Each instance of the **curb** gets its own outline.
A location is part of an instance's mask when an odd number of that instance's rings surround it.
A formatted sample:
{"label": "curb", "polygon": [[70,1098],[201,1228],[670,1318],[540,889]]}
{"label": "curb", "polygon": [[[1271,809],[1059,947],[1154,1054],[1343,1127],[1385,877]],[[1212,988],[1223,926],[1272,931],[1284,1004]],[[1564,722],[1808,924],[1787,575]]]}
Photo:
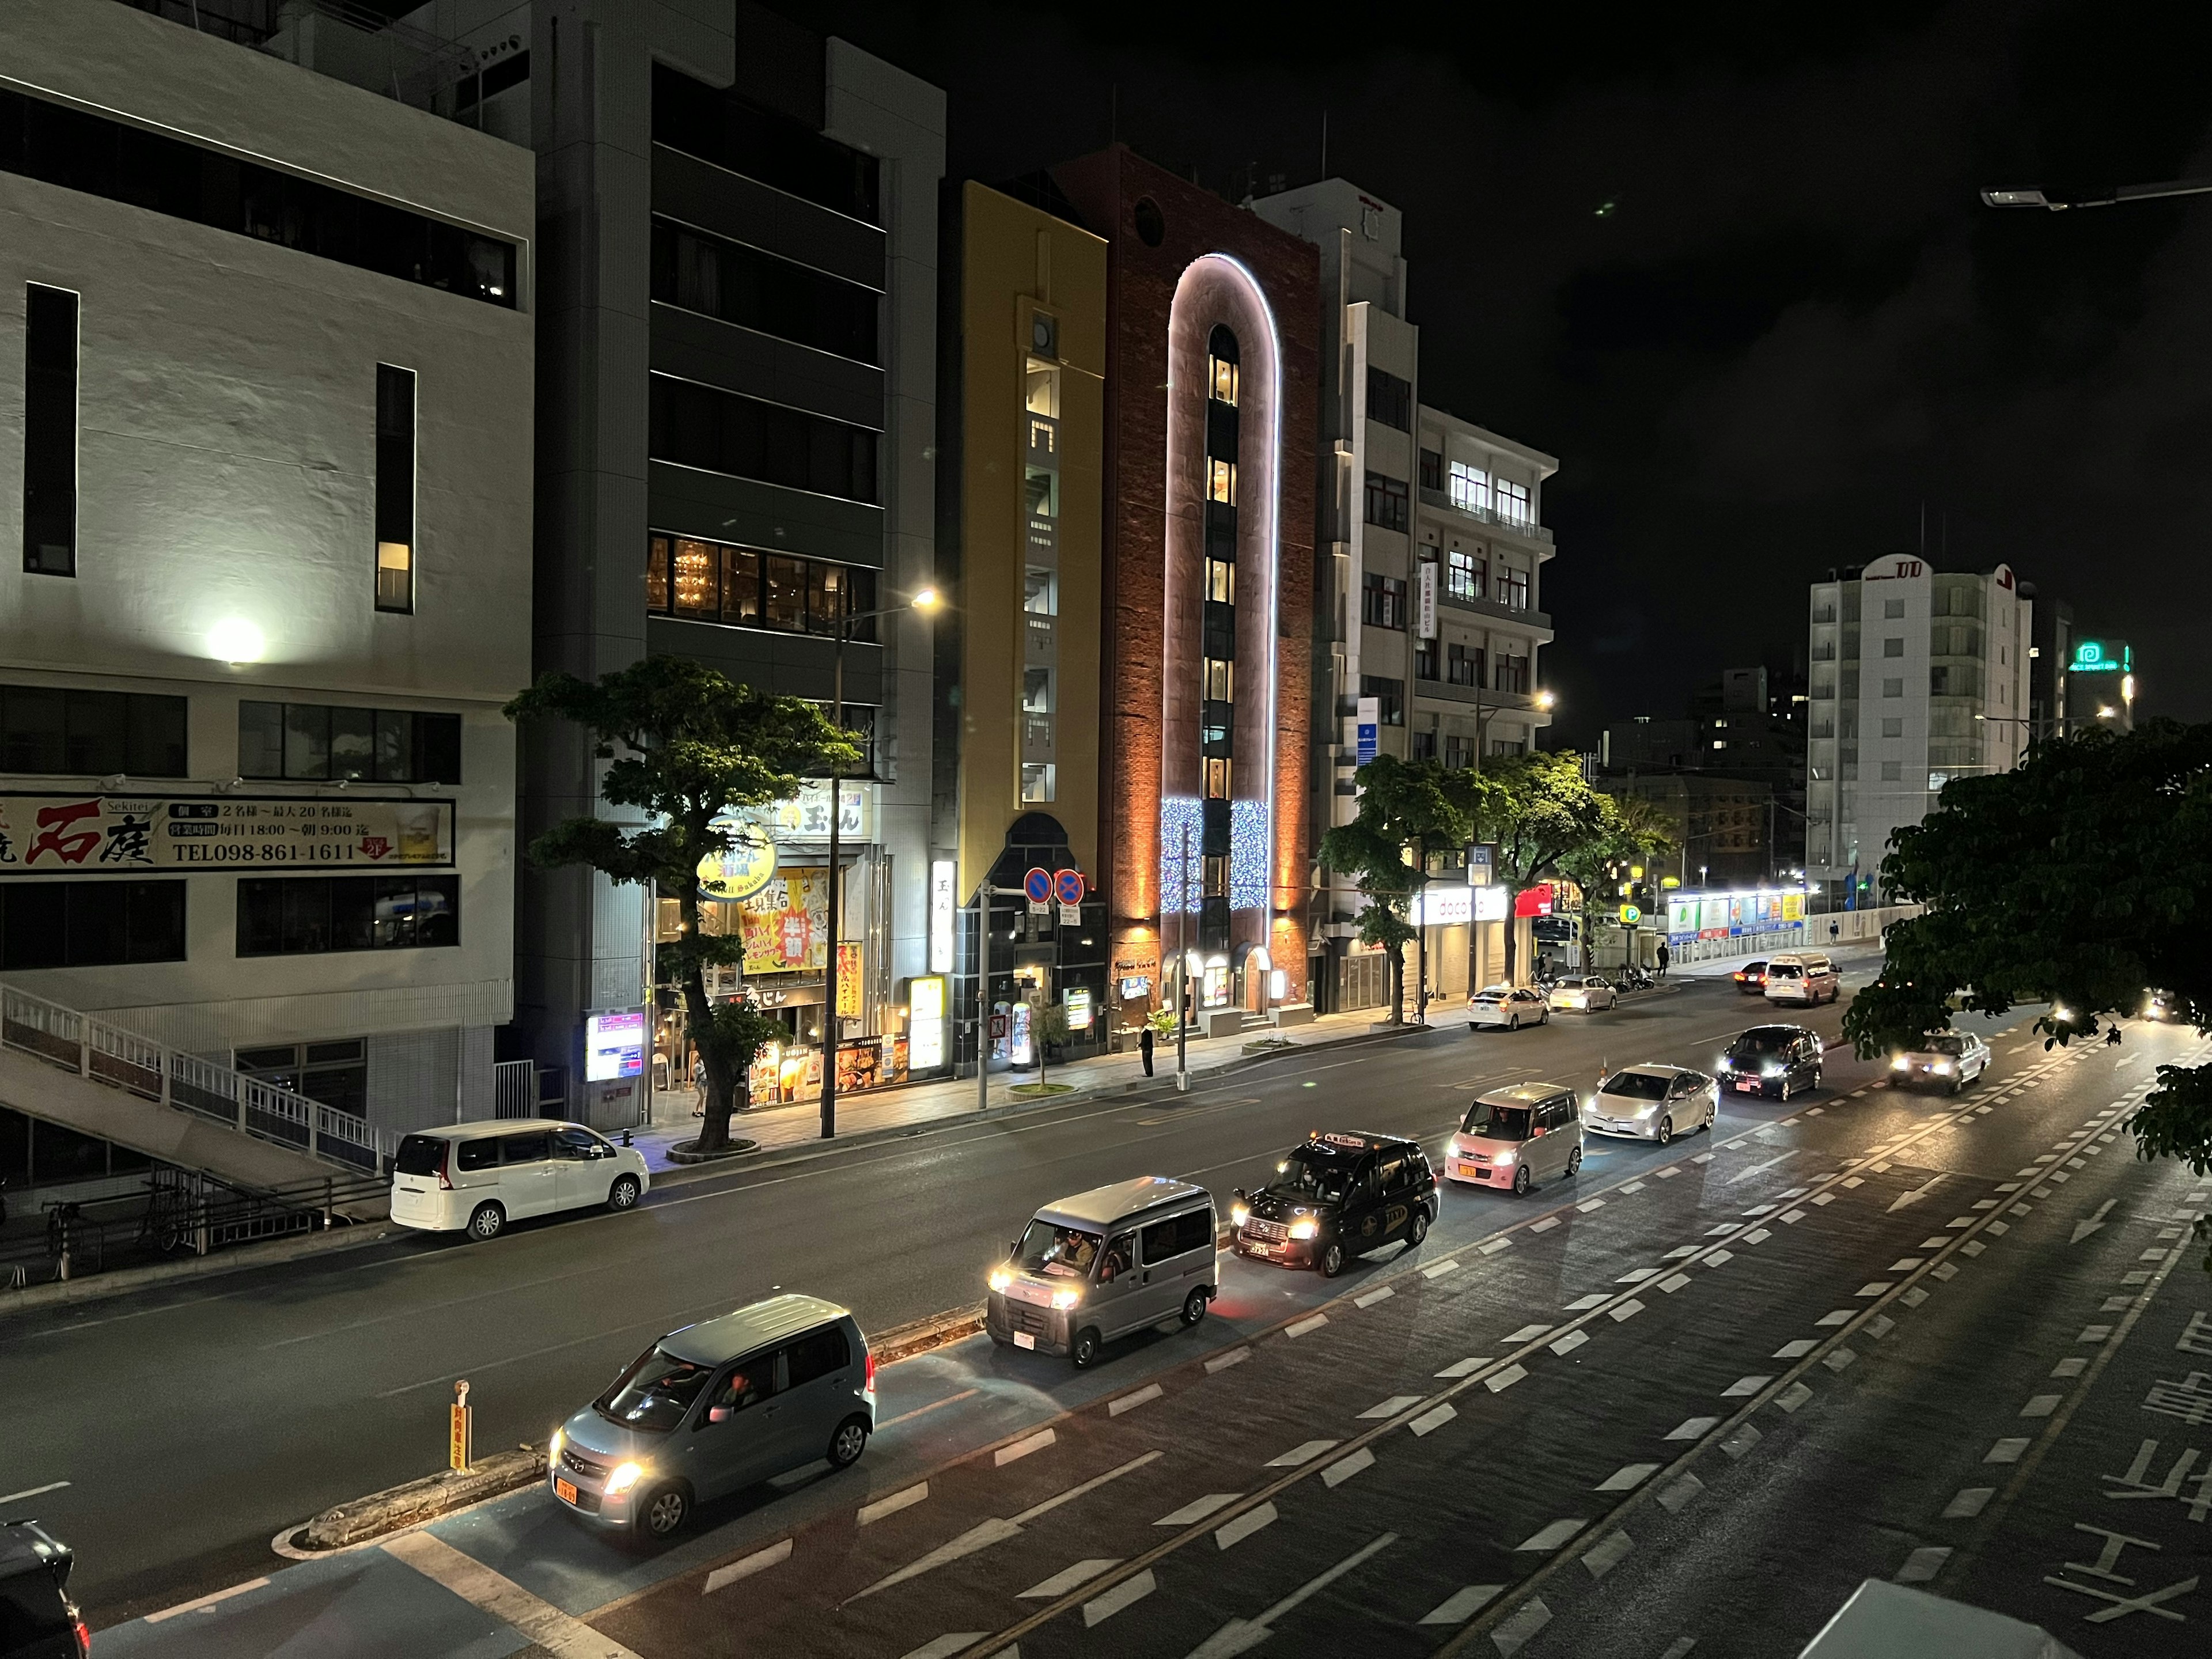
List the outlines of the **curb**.
{"label": "curb", "polygon": [[241,1246],[202,1256],[120,1269],[85,1278],[32,1285],[20,1291],[0,1292],[0,1320],[15,1312],[95,1301],[173,1281],[219,1276],[386,1242],[398,1236],[403,1230],[388,1222],[325,1229],[301,1237]]}

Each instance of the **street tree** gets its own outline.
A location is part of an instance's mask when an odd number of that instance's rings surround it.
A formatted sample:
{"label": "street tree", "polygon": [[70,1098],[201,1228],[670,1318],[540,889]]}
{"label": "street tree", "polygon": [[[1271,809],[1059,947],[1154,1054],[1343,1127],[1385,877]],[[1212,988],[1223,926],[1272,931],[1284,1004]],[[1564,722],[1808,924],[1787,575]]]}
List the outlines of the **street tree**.
{"label": "street tree", "polygon": [[1618,887],[1629,871],[1639,866],[1652,872],[1679,848],[1672,820],[1648,798],[1632,794],[1601,793],[1604,821],[1595,836],[1560,857],[1559,871],[1579,885],[1583,892],[1583,966],[1588,969],[1589,929],[1601,915],[1613,910],[1619,898]]}
{"label": "street tree", "polygon": [[[1568,861],[1604,845],[1620,833],[1617,810],[1584,777],[1577,756],[1562,751],[1536,751],[1487,762],[1481,775],[1482,793],[1474,805],[1477,836],[1496,844],[1492,878],[1506,890],[1510,919],[1520,893],[1547,874],[1564,872]],[[1510,920],[1505,929],[1504,981],[1516,982],[1516,930]]]}
{"label": "street tree", "polygon": [[606,801],[642,815],[635,825],[580,816],[557,823],[531,843],[529,857],[544,867],[581,865],[677,902],[681,926],[677,940],[659,948],[659,968],[678,983],[707,1080],[698,1150],[714,1152],[729,1145],[729,1113],[747,1102],[749,1066],[758,1050],[784,1036],[782,1025],[744,997],[714,1006],[705,988],[706,968],[743,962],[742,936],[706,932],[701,926],[701,865],[737,851],[745,838],[763,832],[731,817],[733,811],[790,798],[804,776],[836,766],[848,775],[862,764],[859,744],[809,701],[767,694],[683,658],[652,656],[589,683],[562,672],[546,674],[505,706],[516,722],[562,720],[584,728],[605,768],[599,789]]}
{"label": "street tree", "polygon": [[1321,861],[1327,869],[1354,878],[1366,902],[1357,917],[1362,941],[1385,951],[1390,978],[1390,1024],[1403,1024],[1404,948],[1418,936],[1409,915],[1413,898],[1427,883],[1430,855],[1459,850],[1470,840],[1481,782],[1471,772],[1446,769],[1432,760],[1407,762],[1384,754],[1360,767],[1354,778],[1360,793],[1357,814],[1350,823],[1331,827],[1322,838]]}
{"label": "street tree", "polygon": [[[2096,1035],[2101,1023],[2136,1014],[2149,988],[2169,994],[2178,1018],[2207,1032],[2212,1029],[2212,726],[2153,721],[2127,735],[2098,729],[2039,745],[2013,771],[1953,781],[1920,824],[1898,831],[1880,876],[1895,898],[1924,905],[1923,913],[1889,927],[1882,976],[1856,997],[1843,1025],[1860,1055],[1872,1057],[1948,1025],[1954,1008],[2002,1015],[2017,1003],[2050,1000],[2052,1008],[2036,1021],[2050,1046]],[[2162,1066],[2155,1088],[2130,1121],[2141,1158],[2178,1158],[2200,1176],[2212,1172],[2212,1066]]]}

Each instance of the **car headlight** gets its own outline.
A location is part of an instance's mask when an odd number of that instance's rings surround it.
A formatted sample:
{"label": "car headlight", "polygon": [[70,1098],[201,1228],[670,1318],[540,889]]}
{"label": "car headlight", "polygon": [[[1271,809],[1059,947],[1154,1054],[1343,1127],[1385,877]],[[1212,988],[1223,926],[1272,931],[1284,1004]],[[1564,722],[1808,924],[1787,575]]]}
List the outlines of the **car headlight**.
{"label": "car headlight", "polygon": [[1291,1238],[1298,1240],[1310,1240],[1318,1236],[1318,1224],[1313,1218],[1298,1219],[1291,1225],[1289,1235]]}
{"label": "car headlight", "polygon": [[1948,1073],[1953,1068],[1951,1062],[1948,1060],[1938,1060],[1932,1066],[1932,1070],[1938,1073]]}
{"label": "car headlight", "polygon": [[993,1269],[988,1276],[988,1283],[990,1290],[995,1292],[1003,1292],[1007,1290],[1012,1281],[1013,1274],[1005,1267]]}
{"label": "car headlight", "polygon": [[1768,1063],[1761,1066],[1761,1075],[1766,1077],[1776,1077],[1783,1074],[1784,1068],[1780,1063]]}
{"label": "car headlight", "polygon": [[1901,1054],[1893,1058],[1892,1069],[1897,1071],[1909,1070],[1911,1062],[1908,1056]]}
{"label": "car headlight", "polygon": [[1638,1118],[1646,1118],[1650,1116],[1657,1110],[1658,1102],[1646,1102],[1637,1107],[1633,1115]]}
{"label": "car headlight", "polygon": [[618,1496],[634,1487],[647,1472],[645,1466],[635,1462],[625,1462],[617,1467],[609,1477],[605,1491],[606,1497]]}
{"label": "car headlight", "polygon": [[553,1432],[549,1442],[548,1455],[549,1465],[558,1462],[565,1442],[565,1429],[556,1428]]}
{"label": "car headlight", "polygon": [[1495,1165],[1503,1166],[1510,1166],[1515,1161],[1516,1156],[1510,1152],[1495,1155],[1492,1161]]}
{"label": "car headlight", "polygon": [[1054,1290],[1051,1297],[1051,1304],[1054,1309],[1064,1310],[1076,1306],[1083,1297],[1081,1289],[1073,1287],[1063,1287]]}
{"label": "car headlight", "polygon": [[1233,1228],[1242,1228],[1249,1218],[1250,1212],[1248,1207],[1240,1204],[1231,1206],[1231,1215]]}
{"label": "car headlight", "polygon": [[2071,1024],[2073,1018],[2071,1011],[2063,1006],[2054,1006],[2050,1017],[2056,1022]]}

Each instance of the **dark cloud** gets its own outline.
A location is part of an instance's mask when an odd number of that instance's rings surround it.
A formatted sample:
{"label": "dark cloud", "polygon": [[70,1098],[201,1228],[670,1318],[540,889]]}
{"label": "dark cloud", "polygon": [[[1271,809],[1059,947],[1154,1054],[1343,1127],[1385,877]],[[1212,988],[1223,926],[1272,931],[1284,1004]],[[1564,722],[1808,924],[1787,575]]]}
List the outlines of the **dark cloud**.
{"label": "dark cloud", "polygon": [[1329,167],[1404,209],[1426,398],[1561,458],[1546,505],[1562,550],[1547,580],[1560,641],[1547,656],[1573,740],[1632,712],[1674,713],[1694,681],[1800,641],[1805,585],[1827,567],[1916,544],[1924,509],[1930,552],[1962,568],[2008,561],[2093,628],[2133,639],[2149,709],[2212,719],[2212,693],[2192,636],[2209,587],[2200,552],[2212,522],[2212,199],[2053,214],[1984,210],[1974,192],[1993,182],[2077,186],[2212,174],[2212,7],[1977,0],[1940,5],[1587,9],[1525,20],[1483,8],[1312,12],[1237,6],[949,7],[824,0],[813,20],[949,89],[954,171],[998,179],[1122,138],[1228,194],[1315,176],[1326,111]]}

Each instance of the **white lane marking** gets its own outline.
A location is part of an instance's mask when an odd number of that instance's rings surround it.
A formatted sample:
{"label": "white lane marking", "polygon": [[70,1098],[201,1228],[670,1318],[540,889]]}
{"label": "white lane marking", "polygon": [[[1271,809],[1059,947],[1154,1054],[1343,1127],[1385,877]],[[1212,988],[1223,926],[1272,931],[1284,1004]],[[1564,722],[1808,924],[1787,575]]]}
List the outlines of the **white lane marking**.
{"label": "white lane marking", "polygon": [[947,1632],[903,1656],[902,1659],[949,1659],[988,1636],[988,1632]]}
{"label": "white lane marking", "polygon": [[1465,1622],[1497,1596],[1504,1587],[1501,1585],[1469,1585],[1453,1594],[1419,1620],[1420,1625],[1458,1625]]}
{"label": "white lane marking", "polygon": [[1501,1236],[1482,1243],[1479,1248],[1480,1254],[1489,1255],[1510,1247],[1513,1242],[1510,1237]]}
{"label": "white lane marking", "polygon": [[1574,1206],[1578,1212],[1588,1213],[1605,1206],[1606,1200],[1601,1198],[1594,1198],[1577,1204]]}
{"label": "white lane marking", "polygon": [[1619,1190],[1624,1195],[1632,1194],[1644,1189],[1646,1183],[1641,1181],[1635,1181],[1624,1184]]}
{"label": "white lane marking", "polygon": [[1861,1287],[1856,1295],[1860,1297],[1869,1297],[1880,1296],[1893,1287],[1893,1281],[1871,1281]]}
{"label": "white lane marking", "polygon": [[1540,1233],[1552,1230],[1560,1224],[1558,1216],[1547,1216],[1530,1224],[1528,1230],[1532,1234]]}
{"label": "white lane marking", "polygon": [[1924,1264],[1926,1258],[1918,1256],[1908,1256],[1900,1258],[1893,1262],[1889,1271],[1896,1273],[1908,1272]]}
{"label": "white lane marking", "polygon": [[1554,1355],[1563,1357],[1588,1342],[1589,1339],[1586,1333],[1581,1330],[1571,1330],[1547,1346]]}
{"label": "white lane marking", "polygon": [[1433,1279],[1457,1270],[1461,1264],[1455,1259],[1448,1259],[1443,1261],[1430,1264],[1422,1267],[1420,1271],[1424,1279]]}
{"label": "white lane marking", "polygon": [[1721,1449],[1732,1459],[1740,1460],[1763,1437],[1759,1429],[1750,1423],[1747,1422],[1742,1424],[1729,1437],[1721,1443]]}
{"label": "white lane marking", "polygon": [[1354,1306],[1363,1310],[1395,1297],[1395,1290],[1388,1285],[1367,1292],[1355,1299]]}
{"label": "white lane marking", "polygon": [[1615,1282],[1621,1284],[1639,1285],[1650,1279],[1659,1275],[1660,1270],[1656,1268],[1637,1268],[1620,1276]]}
{"label": "white lane marking", "polygon": [[1601,1492],[1629,1491],[1639,1485],[1662,1466],[1657,1463],[1636,1463],[1622,1467],[1592,1490]]}
{"label": "white lane marking", "polygon": [[1669,1441],[1699,1439],[1720,1422],[1720,1418],[1711,1416],[1692,1418],[1685,1421],[1664,1437]]}
{"label": "white lane marking", "polygon": [[1157,1449],[1144,1453],[1125,1463],[1042,1501],[1012,1517],[1015,1525],[1024,1525],[1039,1518],[1060,1505],[1160,1459],[1165,1454]]}
{"label": "white lane marking", "polygon": [[775,1544],[710,1572],[702,1586],[702,1595],[713,1593],[728,1585],[788,1559],[792,1553],[793,1540],[787,1538]]}
{"label": "white lane marking", "polygon": [[1693,1155],[1689,1161],[1694,1164],[1708,1164],[1713,1160],[1714,1155],[1711,1151]]}
{"label": "white lane marking", "polygon": [[857,1524],[865,1527],[893,1514],[926,1500],[929,1494],[928,1482],[924,1481],[862,1506],[857,1512]]}
{"label": "white lane marking", "polygon": [[1117,1416],[1163,1396],[1164,1390],[1160,1384],[1153,1383],[1109,1401],[1109,1416]]}
{"label": "white lane marking", "polygon": [[1942,1519],[1969,1519],[1978,1517],[1995,1492],[1994,1487],[1969,1487],[1960,1490],[1942,1512]]}
{"label": "white lane marking", "polygon": [[226,1600],[266,1586],[270,1582],[267,1577],[263,1577],[146,1615],[143,1621],[149,1625],[161,1622],[181,1614],[209,1608]]}
{"label": "white lane marking", "polygon": [[1812,1398],[1812,1390],[1802,1382],[1793,1384],[1775,1400],[1774,1404],[1786,1413],[1793,1413]]}
{"label": "white lane marking", "polygon": [[1240,1492],[1207,1493],[1161,1518],[1152,1524],[1161,1527],[1192,1525],[1243,1496]]}
{"label": "white lane marking", "polygon": [[1796,1154],[1793,1152],[1787,1152],[1763,1162],[1746,1168],[1727,1177],[1723,1184],[1734,1184],[1786,1161]]}
{"label": "white lane marking", "polygon": [[1563,1518],[1549,1523],[1516,1546],[1514,1553],[1548,1553],[1557,1549],[1571,1540],[1588,1524],[1585,1518]]}
{"label": "white lane marking", "polygon": [[1778,1218],[1779,1221],[1786,1224],[1794,1224],[1803,1218],[1806,1213],[1803,1209],[1795,1207],[1784,1212]]}
{"label": "white lane marking", "polygon": [[1905,1306],[1916,1308],[1923,1304],[1927,1298],[1928,1292],[1923,1286],[1914,1285],[1901,1293],[1899,1299]]}
{"label": "white lane marking", "polygon": [[[1396,1541],[1397,1534],[1386,1533],[1296,1589],[1250,1620],[1231,1620],[1192,1652],[1188,1659],[1231,1659],[1255,1647],[1267,1638],[1273,1623],[1289,1613],[1311,1596]],[[1012,1659],[1014,1649],[1004,1650]]]}
{"label": "white lane marking", "polygon": [[1815,1344],[1812,1339],[1798,1339],[1787,1343],[1771,1357],[1778,1360],[1797,1358],[1810,1352]]}
{"label": "white lane marking", "polygon": [[1485,1385],[1492,1393],[1500,1392],[1525,1377],[1527,1373],[1523,1366],[1515,1364],[1485,1379]]}
{"label": "white lane marking", "polygon": [[1325,1486],[1332,1489],[1374,1465],[1375,1460],[1370,1451],[1364,1447],[1325,1468],[1322,1476]]}
{"label": "white lane marking", "polygon": [[1944,1173],[1937,1173],[1920,1187],[1900,1195],[1887,1207],[1887,1213],[1893,1213],[1928,1197],[1940,1182],[1946,1178]]}
{"label": "white lane marking", "polygon": [[1677,1273],[1658,1282],[1657,1287],[1660,1291],[1671,1294],[1692,1282],[1686,1274]]}
{"label": "white lane marking", "polygon": [[1409,1407],[1420,1401],[1425,1396],[1419,1395],[1394,1395],[1358,1414],[1360,1419],[1379,1419],[1395,1417]]}
{"label": "white lane marking", "polygon": [[1982,1461],[1986,1463],[2001,1464],[2016,1463],[2029,1443],[2027,1437],[2004,1437],[1996,1442]]}
{"label": "white lane marking", "polygon": [[1540,1597],[1533,1597],[1492,1631],[1492,1640],[1503,1659],[1509,1659],[1546,1626],[1553,1617],[1548,1606]]}
{"label": "white lane marking", "polygon": [[2052,1414],[2063,1396],[2057,1395],[2039,1395],[2031,1398],[2022,1407],[2020,1415],[2024,1418],[2045,1418]]}
{"label": "white lane marking", "polygon": [[1506,1342],[1516,1344],[1532,1341],[1553,1328],[1544,1324],[1528,1324],[1522,1327],[1505,1338]]}
{"label": "white lane marking", "polygon": [[848,1602],[863,1599],[1023,1534],[1023,1527],[1013,1520],[994,1517],[976,1525],[911,1563],[884,1577],[848,1599]]}
{"label": "white lane marking", "polygon": [[1001,1467],[1056,1443],[1056,1435],[1054,1430],[1048,1428],[1022,1440],[998,1449],[994,1456],[994,1467]]}
{"label": "white lane marking", "polygon": [[1121,1558],[1103,1558],[1079,1561],[1018,1594],[1018,1599],[1054,1600],[1076,1589],[1120,1564]]}
{"label": "white lane marking", "polygon": [[1684,1245],[1671,1249],[1662,1257],[1662,1261],[1675,1261],[1696,1253],[1700,1247],[1693,1245]]}
{"label": "white lane marking", "polygon": [[1954,1552],[1948,1547],[1923,1547],[1912,1551],[1896,1577],[1896,1582],[1902,1583],[1921,1583],[1933,1580]]}
{"label": "white lane marking", "polygon": [[1295,1340],[1328,1325],[1329,1322],[1326,1315],[1317,1313],[1287,1327],[1285,1333],[1286,1338]]}
{"label": "white lane marking", "polygon": [[877,1431],[935,1411],[973,1396],[979,1391],[971,1387],[878,1422]]}
{"label": "white lane marking", "polygon": [[1439,1405],[1412,1420],[1407,1426],[1416,1437],[1425,1437],[1458,1416],[1455,1409],[1449,1401]]}
{"label": "white lane marking", "polygon": [[1677,1512],[1692,1498],[1704,1490],[1704,1483],[1693,1474],[1686,1473],[1662,1490],[1656,1500],[1670,1513]]}
{"label": "white lane marking", "polygon": [[1838,1347],[1823,1358],[1822,1364],[1833,1371],[1839,1372],[1855,1361],[1856,1356],[1855,1352],[1846,1347]]}
{"label": "white lane marking", "polygon": [[1625,1531],[1616,1529],[1583,1554],[1581,1563],[1595,1579],[1601,1577],[1629,1553],[1634,1542]]}
{"label": "white lane marking", "polygon": [[1492,1363],[1489,1357],[1468,1357],[1455,1362],[1436,1373],[1436,1376],[1440,1379],[1464,1376]]}
{"label": "white lane marking", "polygon": [[1845,1178],[1840,1184],[1844,1189],[1854,1189],[1864,1184],[1863,1177],[1854,1175]]}
{"label": "white lane marking", "polygon": [[1601,1305],[1608,1299],[1607,1293],[1594,1292],[1584,1296],[1566,1305],[1565,1312],[1583,1312]]}
{"label": "white lane marking", "polygon": [[1708,1268],[1717,1267],[1735,1259],[1733,1253],[1724,1249],[1715,1250],[1705,1258],[1702,1265]]}
{"label": "white lane marking", "polygon": [[1251,1357],[1251,1351],[1249,1347],[1241,1346],[1205,1362],[1205,1370],[1210,1375],[1244,1362]]}
{"label": "white lane marking", "polygon": [[1808,1201],[1815,1206],[1824,1206],[1834,1201],[1835,1194],[1824,1192],[1814,1195]]}
{"label": "white lane marking", "polygon": [[1150,1595],[1157,1589],[1157,1582],[1151,1570],[1145,1570],[1085,1604],[1083,1613],[1085,1627],[1091,1628]]}
{"label": "white lane marking", "polygon": [[1771,1230],[1762,1227],[1753,1229],[1743,1235],[1740,1242],[1754,1246],[1764,1242],[1771,1236]]}
{"label": "white lane marking", "polygon": [[2049,1375],[2053,1379],[2069,1378],[2080,1376],[2087,1364],[2087,1357],[2074,1356],[2060,1359]]}
{"label": "white lane marking", "polygon": [[1668,1165],[1658,1169],[1655,1173],[1657,1179],[1669,1179],[1676,1177],[1680,1172],[1677,1166]]}
{"label": "white lane marking", "polygon": [[1722,1391],[1722,1397],[1726,1398],[1747,1396],[1757,1392],[1772,1380],[1771,1376],[1750,1376],[1741,1378]]}
{"label": "white lane marking", "polygon": [[60,1480],[0,1496],[0,1506],[8,1504],[69,1487],[72,1483],[67,1480]]}
{"label": "white lane marking", "polygon": [[526,1639],[561,1659],[636,1659],[631,1650],[563,1612],[429,1533],[417,1530],[386,1541],[380,1547],[386,1553],[512,1627]]}
{"label": "white lane marking", "polygon": [[1216,1529],[1213,1535],[1218,1550],[1225,1552],[1247,1538],[1271,1525],[1279,1518],[1279,1512],[1272,1501],[1261,1504]]}
{"label": "white lane marking", "polygon": [[1646,1305],[1640,1301],[1632,1298],[1608,1310],[1608,1316],[1617,1322],[1622,1322],[1644,1310]]}
{"label": "white lane marking", "polygon": [[1297,1468],[1310,1462],[1340,1443],[1333,1439],[1316,1439],[1308,1441],[1269,1461],[1266,1467]]}
{"label": "white lane marking", "polygon": [[1710,1237],[1730,1236],[1739,1231],[1740,1224],[1730,1222],[1717,1224],[1709,1229],[1706,1237]]}

